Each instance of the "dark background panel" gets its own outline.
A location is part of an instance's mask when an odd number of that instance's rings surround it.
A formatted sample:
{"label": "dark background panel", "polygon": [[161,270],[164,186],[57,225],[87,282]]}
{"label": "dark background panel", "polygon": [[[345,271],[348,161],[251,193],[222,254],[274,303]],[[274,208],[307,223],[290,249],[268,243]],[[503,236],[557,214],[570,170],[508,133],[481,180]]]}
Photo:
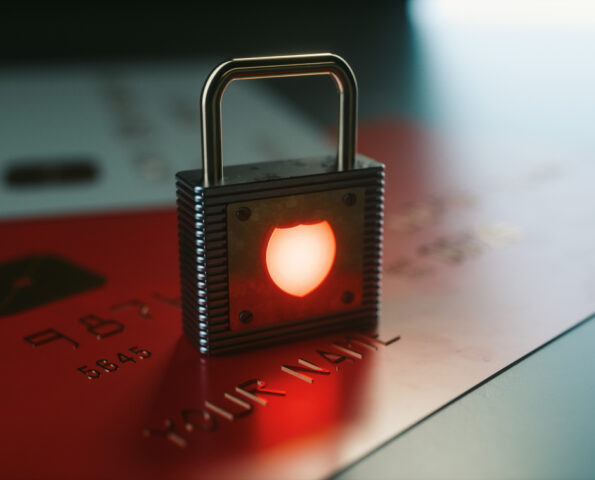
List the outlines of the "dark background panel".
{"label": "dark background panel", "polygon": [[[44,64],[51,65],[114,61],[163,60],[207,57],[215,62],[232,57],[330,51],[344,56],[356,71],[360,88],[360,115],[365,116],[414,111],[412,76],[408,67],[411,62],[412,46],[405,2],[378,2],[303,1],[297,2],[167,2],[152,4],[104,4],[100,2],[88,2],[68,5],[13,2],[4,6],[0,20],[0,62],[6,69],[17,65]],[[331,125],[335,120],[335,113],[326,100],[333,87],[318,79],[271,80],[272,85],[322,123]]]}

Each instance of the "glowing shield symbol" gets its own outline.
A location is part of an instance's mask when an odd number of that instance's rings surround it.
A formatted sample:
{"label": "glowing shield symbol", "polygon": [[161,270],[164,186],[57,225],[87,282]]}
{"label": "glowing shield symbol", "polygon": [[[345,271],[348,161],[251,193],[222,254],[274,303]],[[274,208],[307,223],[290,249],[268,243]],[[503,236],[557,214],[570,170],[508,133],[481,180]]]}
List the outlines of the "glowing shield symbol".
{"label": "glowing shield symbol", "polygon": [[332,229],[326,220],[315,224],[297,226],[285,228],[275,228],[268,241],[266,249],[266,264],[268,272],[272,280],[280,289],[289,294],[298,297],[302,297],[313,291],[325,280],[335,260],[336,246],[335,236]]}

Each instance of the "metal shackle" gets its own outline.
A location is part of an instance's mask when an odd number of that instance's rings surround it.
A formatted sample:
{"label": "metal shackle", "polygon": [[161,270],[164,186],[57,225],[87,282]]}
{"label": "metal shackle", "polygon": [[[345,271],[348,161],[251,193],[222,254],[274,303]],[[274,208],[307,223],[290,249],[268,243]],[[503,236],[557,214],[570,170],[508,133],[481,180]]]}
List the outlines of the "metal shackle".
{"label": "metal shackle", "polygon": [[276,77],[310,76],[315,75],[329,75],[334,80],[339,96],[339,109],[337,155],[337,171],[353,169],[355,160],[357,128],[357,84],[352,69],[344,59],[332,53],[309,54],[232,59],[219,65],[211,72],[204,85],[201,97],[203,183],[205,187],[221,184],[223,179],[221,132],[221,100],[226,87],[233,81],[237,80]]}

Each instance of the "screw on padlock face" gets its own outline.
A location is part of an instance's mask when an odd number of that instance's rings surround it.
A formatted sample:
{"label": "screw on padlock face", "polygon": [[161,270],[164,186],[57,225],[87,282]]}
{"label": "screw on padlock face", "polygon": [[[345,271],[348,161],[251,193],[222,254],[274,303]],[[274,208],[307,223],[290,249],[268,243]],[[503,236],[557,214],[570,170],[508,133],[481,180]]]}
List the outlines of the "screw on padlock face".
{"label": "screw on padlock face", "polygon": [[239,207],[236,211],[236,217],[241,221],[245,221],[249,219],[251,215],[251,211],[249,208],[245,207]]}
{"label": "screw on padlock face", "polygon": [[[321,54],[238,59],[223,63],[213,70],[204,86],[201,98],[203,169],[177,173],[180,262],[184,330],[200,351],[207,354],[224,353],[341,329],[359,329],[373,326],[378,319],[381,272],[381,246],[384,170],[383,164],[355,154],[357,99],[357,86],[352,70],[340,56]],[[237,165],[222,169],[220,101],[226,85],[238,79],[302,75],[329,75],[334,81],[339,94],[339,121],[337,155],[330,163],[328,158],[268,161],[253,165]]]}
{"label": "screw on padlock face", "polygon": [[350,193],[345,194],[343,197],[343,201],[345,205],[350,206],[354,205],[356,202],[357,197],[356,196],[355,194],[350,192]]}
{"label": "screw on padlock face", "polygon": [[251,322],[253,318],[253,313],[248,310],[244,310],[240,312],[239,317],[240,321],[245,324],[249,323]]}

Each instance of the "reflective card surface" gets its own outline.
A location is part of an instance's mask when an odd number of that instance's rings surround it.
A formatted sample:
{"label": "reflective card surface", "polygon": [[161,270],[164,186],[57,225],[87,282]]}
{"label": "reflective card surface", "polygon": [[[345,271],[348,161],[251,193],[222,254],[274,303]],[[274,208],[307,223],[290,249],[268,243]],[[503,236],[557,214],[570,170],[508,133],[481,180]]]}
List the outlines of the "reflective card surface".
{"label": "reflective card surface", "polygon": [[[595,204],[592,186],[595,162],[586,155],[509,144],[495,139],[448,141],[404,125],[387,121],[361,126],[359,147],[364,154],[386,163],[383,304],[378,331],[348,332],[210,359],[201,355],[182,334],[175,213],[172,209],[3,222],[0,226],[0,313],[0,353],[2,454],[0,468],[6,478],[324,478],[340,470],[592,313],[595,278]],[[57,295],[44,299],[24,293],[48,276],[35,273],[35,264],[54,269]],[[69,288],[73,274],[85,279],[79,288]],[[27,262],[32,258],[53,258],[52,262]],[[18,309],[8,308],[19,297]]]}

